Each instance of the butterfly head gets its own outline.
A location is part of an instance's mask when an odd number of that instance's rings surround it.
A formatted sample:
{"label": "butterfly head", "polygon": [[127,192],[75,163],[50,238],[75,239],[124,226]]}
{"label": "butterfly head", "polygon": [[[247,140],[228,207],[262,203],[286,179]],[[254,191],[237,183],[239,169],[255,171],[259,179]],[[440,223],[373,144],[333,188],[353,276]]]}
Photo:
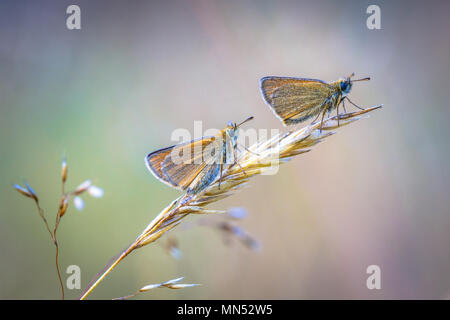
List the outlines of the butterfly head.
{"label": "butterfly head", "polygon": [[352,82],[350,78],[350,77],[346,79],[339,80],[339,88],[342,94],[342,96],[346,96],[350,91],[352,87]]}
{"label": "butterfly head", "polygon": [[346,96],[350,91],[354,82],[361,81],[365,81],[370,80],[370,77],[354,80],[350,79],[354,76],[354,73],[351,74],[351,75],[344,79],[342,79],[338,80],[338,87],[342,94],[342,96]]}
{"label": "butterfly head", "polygon": [[249,121],[253,119],[253,116],[250,117],[238,124],[229,121],[226,128],[225,127],[226,135],[229,137],[233,140],[233,144],[234,146],[237,142],[237,132],[240,126]]}

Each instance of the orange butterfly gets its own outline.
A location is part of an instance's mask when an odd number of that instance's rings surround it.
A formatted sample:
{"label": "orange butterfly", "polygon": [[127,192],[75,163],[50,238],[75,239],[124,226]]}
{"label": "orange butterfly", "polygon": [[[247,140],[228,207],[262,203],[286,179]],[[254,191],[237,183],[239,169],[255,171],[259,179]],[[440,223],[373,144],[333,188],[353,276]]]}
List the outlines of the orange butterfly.
{"label": "orange butterfly", "polygon": [[200,192],[216,180],[218,176],[222,177],[222,172],[224,168],[236,164],[240,165],[236,161],[237,140],[238,136],[237,131],[240,126],[254,117],[250,117],[239,124],[232,124],[230,121],[227,126],[218,135],[205,137],[158,150],[147,155],[145,159],[146,164],[151,173],[161,181],[172,187],[185,191],[189,194],[195,194]]}
{"label": "orange butterfly", "polygon": [[[287,126],[299,123],[316,116],[313,122],[315,122],[321,113],[322,114],[321,129],[325,113],[330,114],[332,110],[337,109],[338,119],[339,126],[339,104],[344,102],[345,97],[351,103],[362,110],[346,97],[351,90],[353,82],[360,81],[370,80],[370,78],[366,78],[355,80],[350,80],[354,73],[345,79],[340,79],[330,83],[315,79],[283,77],[265,77],[260,80],[260,87],[264,100],[279,119]],[[345,111],[345,104],[343,106]]]}

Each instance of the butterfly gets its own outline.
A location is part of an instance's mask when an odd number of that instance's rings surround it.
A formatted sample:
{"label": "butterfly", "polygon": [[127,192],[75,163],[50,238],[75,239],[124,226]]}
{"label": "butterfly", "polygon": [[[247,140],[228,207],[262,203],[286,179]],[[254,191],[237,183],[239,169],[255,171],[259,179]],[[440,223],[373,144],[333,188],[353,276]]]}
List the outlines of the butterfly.
{"label": "butterfly", "polygon": [[[145,163],[150,171],[156,178],[172,187],[185,191],[188,195],[193,195],[202,191],[220,177],[219,184],[219,189],[222,177],[222,173],[224,169],[235,164],[239,165],[236,154],[237,149],[238,127],[254,118],[250,117],[238,124],[229,122],[227,126],[214,136],[207,136],[187,142],[161,149],[148,154],[145,159]],[[244,173],[246,172],[241,168]]]}
{"label": "butterfly", "polygon": [[342,102],[345,111],[344,99],[346,99],[352,104],[361,109],[361,108],[349,100],[348,95],[354,82],[370,80],[369,77],[352,81],[353,73],[348,77],[329,83],[321,80],[304,78],[278,77],[271,76],[260,79],[260,87],[264,100],[269,106],[276,116],[287,126],[299,123],[314,117],[316,117],[313,121],[314,123],[321,114],[322,116],[320,130],[322,127],[325,113],[330,114],[332,110],[337,109],[338,119],[339,126],[339,106]]}

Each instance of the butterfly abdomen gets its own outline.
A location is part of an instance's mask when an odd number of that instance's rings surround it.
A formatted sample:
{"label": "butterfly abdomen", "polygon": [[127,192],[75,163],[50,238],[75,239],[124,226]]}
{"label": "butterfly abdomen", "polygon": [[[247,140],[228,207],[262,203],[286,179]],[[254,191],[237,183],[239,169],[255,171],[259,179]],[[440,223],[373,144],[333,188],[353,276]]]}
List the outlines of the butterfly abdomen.
{"label": "butterfly abdomen", "polygon": [[207,166],[207,168],[206,172],[202,173],[198,176],[197,177],[187,189],[187,193],[190,194],[196,194],[201,191],[212,183],[218,176],[220,172],[220,166],[217,162]]}
{"label": "butterfly abdomen", "polygon": [[300,123],[309,119],[313,117],[315,115],[311,114],[308,114],[310,115],[305,115],[301,117],[297,118],[292,118],[284,119],[284,124],[288,125],[297,124],[295,123]]}

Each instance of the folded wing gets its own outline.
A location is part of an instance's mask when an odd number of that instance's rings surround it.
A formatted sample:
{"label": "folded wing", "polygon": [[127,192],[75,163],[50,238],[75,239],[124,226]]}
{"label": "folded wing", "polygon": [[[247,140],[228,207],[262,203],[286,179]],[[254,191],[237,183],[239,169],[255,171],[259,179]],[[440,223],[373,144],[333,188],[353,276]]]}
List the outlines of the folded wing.
{"label": "folded wing", "polygon": [[216,139],[215,137],[204,137],[199,139],[155,151],[146,156],[146,164],[150,171],[161,181],[175,188],[183,190],[187,189],[198,175],[210,164],[211,160],[203,154],[207,150]]}
{"label": "folded wing", "polygon": [[260,87],[264,100],[271,108],[277,117],[286,125],[302,122],[316,115],[325,108],[329,98],[334,92],[334,88],[326,82],[316,79],[277,77],[266,77],[261,79],[260,83]]}

